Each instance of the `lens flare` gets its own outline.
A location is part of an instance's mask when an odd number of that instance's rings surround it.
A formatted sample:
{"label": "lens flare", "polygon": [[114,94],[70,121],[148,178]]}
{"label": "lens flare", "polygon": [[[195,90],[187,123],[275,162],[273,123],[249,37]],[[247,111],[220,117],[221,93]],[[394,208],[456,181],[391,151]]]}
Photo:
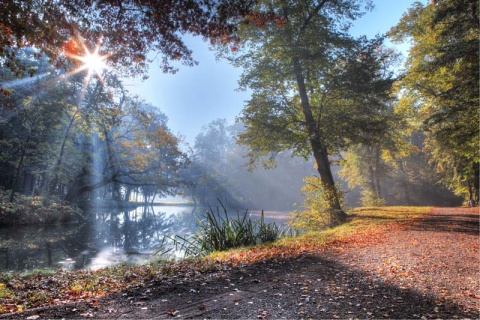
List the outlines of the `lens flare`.
{"label": "lens flare", "polygon": [[64,46],[64,52],[67,57],[76,61],[75,65],[80,64],[77,68],[68,73],[69,77],[73,75],[86,70],[87,71],[86,84],[90,81],[92,75],[96,74],[100,81],[103,83],[103,78],[102,74],[107,67],[106,62],[110,54],[105,54],[103,55],[99,53],[101,45],[97,44],[94,50],[92,52],[79,37],[76,39],[72,39],[67,42]]}
{"label": "lens flare", "polygon": [[81,57],[80,60],[83,61],[85,69],[87,69],[90,74],[94,72],[98,75],[102,73],[102,72],[106,67],[106,61],[107,55],[103,55],[103,56],[98,54],[98,47],[93,53],[87,52],[84,57]]}

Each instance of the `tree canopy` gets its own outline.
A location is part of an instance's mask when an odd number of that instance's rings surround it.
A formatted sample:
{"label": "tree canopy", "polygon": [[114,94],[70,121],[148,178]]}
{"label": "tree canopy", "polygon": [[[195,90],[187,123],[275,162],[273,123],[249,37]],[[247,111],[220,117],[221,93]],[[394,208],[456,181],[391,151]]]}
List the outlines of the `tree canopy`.
{"label": "tree canopy", "polygon": [[354,39],[347,32],[352,20],[362,15],[362,3],[368,6],[370,2],[342,0],[325,1],[264,1],[259,4],[260,8],[269,8],[281,19],[259,27],[253,23],[245,25],[241,34],[246,43],[240,49],[240,55],[233,61],[245,69],[241,81],[241,86],[250,88],[253,93],[240,118],[245,124],[247,129],[240,137],[240,142],[249,146],[251,158],[253,162],[270,153],[293,149],[297,155],[307,156],[312,154],[324,188],[331,190],[330,208],[338,220],[344,219],[344,214],[341,209],[330,167],[330,155],[336,156],[350,145],[386,130],[382,119],[389,90],[393,81],[392,74],[388,69],[390,54],[382,47],[382,39],[368,40],[364,38]]}
{"label": "tree canopy", "polygon": [[[179,185],[176,175],[187,159],[179,149],[179,139],[170,132],[167,125],[167,117],[155,107],[146,104],[139,99],[128,95],[118,77],[112,73],[104,73],[103,82],[96,76],[85,83],[85,75],[81,74],[65,78],[59,78],[47,59],[42,59],[41,63],[29,58],[37,53],[31,49],[21,49],[18,56],[27,58],[23,63],[30,67],[32,63],[43,71],[42,75],[25,82],[18,82],[9,96],[3,96],[3,103],[13,107],[0,109],[0,186],[11,191],[10,201],[14,200],[16,190],[25,194],[60,196],[71,203],[85,196],[95,199],[110,194],[117,199],[123,198],[128,200],[131,190],[140,188],[151,189],[150,193],[169,194]],[[11,70],[2,69],[5,79]],[[104,190],[103,196],[98,194],[97,190]]]}
{"label": "tree canopy", "polygon": [[183,34],[188,33],[212,39],[213,42],[235,41],[238,21],[248,14],[254,1],[248,0],[200,0],[176,0],[172,1],[134,0],[123,1],[111,0],[7,0],[0,2],[0,66],[9,67],[19,75],[23,74],[25,67],[16,56],[16,50],[26,46],[33,46],[49,56],[50,60],[60,65],[65,62],[64,50],[78,50],[84,55],[85,49],[81,46],[72,46],[72,39],[83,42],[89,51],[93,51],[96,46],[101,46],[102,53],[110,53],[108,63],[131,74],[144,73],[151,58],[151,52],[157,56],[163,71],[172,73],[176,70],[169,62],[179,61],[187,65],[195,64],[190,49],[186,47],[182,39]]}
{"label": "tree canopy", "polygon": [[480,38],[478,12],[479,2],[467,0],[436,0],[425,6],[416,2],[390,32],[390,36],[396,41],[410,41],[412,45],[406,64],[406,72],[397,84],[401,98],[398,109],[404,111],[409,109],[413,111],[423,130],[427,133],[425,145],[431,160],[442,174],[446,183],[460,194],[468,194],[471,200],[478,201],[479,187],[479,111],[479,49],[478,45]]}

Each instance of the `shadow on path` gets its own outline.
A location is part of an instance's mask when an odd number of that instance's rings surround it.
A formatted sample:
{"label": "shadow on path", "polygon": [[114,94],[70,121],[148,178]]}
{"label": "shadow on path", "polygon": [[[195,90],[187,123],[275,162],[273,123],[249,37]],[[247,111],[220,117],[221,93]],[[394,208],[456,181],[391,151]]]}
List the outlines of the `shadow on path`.
{"label": "shadow on path", "polygon": [[[386,241],[362,249],[346,248],[350,260],[328,251],[314,255],[304,255],[299,258],[261,262],[226,271],[208,274],[195,274],[195,278],[176,277],[154,282],[141,289],[125,292],[96,301],[81,301],[54,307],[41,308],[17,314],[4,315],[0,318],[26,318],[33,315],[43,318],[91,318],[170,319],[174,318],[189,319],[284,319],[312,318],[316,319],[355,318],[375,319],[382,318],[405,319],[436,318],[448,319],[459,318],[480,319],[478,304],[478,254],[472,253],[473,246],[478,245],[479,216],[472,210],[451,210],[447,208],[440,208],[429,215],[415,221],[412,227],[386,236]],[[386,272],[396,271],[395,277],[405,273],[404,279],[384,277],[376,268],[382,268]],[[459,297],[454,300],[439,294],[443,287]],[[391,254],[397,259],[396,264],[385,265]],[[444,284],[457,281],[452,288]]]}
{"label": "shadow on path", "polygon": [[288,319],[311,318],[319,319],[350,318],[392,318],[396,319],[433,318],[479,318],[479,313],[463,310],[455,304],[436,301],[434,297],[426,296],[409,289],[403,289],[377,279],[373,279],[371,275],[357,271],[329,259],[316,256],[305,256],[296,259],[254,264],[238,270],[226,272],[208,280],[166,286],[162,282],[141,291],[131,292],[101,300],[93,308],[91,303],[82,302],[55,308],[46,308],[27,311],[21,314],[23,319],[31,315],[37,315],[43,318],[133,318],[138,319],[142,318],[223,319]]}
{"label": "shadow on path", "polygon": [[460,208],[434,208],[433,213],[417,220],[413,226],[413,230],[426,231],[449,232],[454,232],[465,233],[475,235],[479,235],[480,229],[480,215],[472,213],[473,210],[463,211],[457,210]]}

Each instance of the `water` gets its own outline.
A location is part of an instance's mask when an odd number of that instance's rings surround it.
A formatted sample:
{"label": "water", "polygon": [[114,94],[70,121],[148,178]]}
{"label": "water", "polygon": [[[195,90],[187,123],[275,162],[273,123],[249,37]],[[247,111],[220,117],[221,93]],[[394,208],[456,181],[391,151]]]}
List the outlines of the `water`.
{"label": "water", "polygon": [[[39,268],[72,270],[85,269],[96,269],[124,262],[138,264],[144,263],[160,256],[167,250],[172,248],[171,236],[195,232],[197,219],[204,213],[202,208],[183,205],[170,205],[168,206],[152,206],[140,207],[133,210],[115,211],[99,211],[90,215],[92,220],[87,223],[55,226],[0,228],[0,272],[11,271],[26,271]],[[288,213],[282,212],[265,212],[265,222],[284,223],[288,218]],[[250,212],[251,219],[256,219],[260,217],[260,212]],[[170,257],[179,256],[178,252],[171,250],[165,256]]]}

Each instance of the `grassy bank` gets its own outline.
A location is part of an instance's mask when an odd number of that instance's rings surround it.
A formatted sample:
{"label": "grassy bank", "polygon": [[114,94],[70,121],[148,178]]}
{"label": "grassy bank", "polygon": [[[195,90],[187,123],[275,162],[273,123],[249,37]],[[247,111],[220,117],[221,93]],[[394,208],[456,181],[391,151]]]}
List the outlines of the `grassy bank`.
{"label": "grassy bank", "polygon": [[53,274],[31,273],[27,276],[18,274],[0,274],[0,313],[14,312],[45,305],[53,305],[80,299],[91,300],[111,294],[148,286],[175,276],[176,281],[192,281],[197,275],[230,268],[240,264],[254,263],[262,260],[291,258],[306,253],[315,253],[333,246],[352,245],[368,245],[369,241],[379,241],[384,233],[393,228],[401,228],[403,222],[420,216],[429,212],[431,208],[423,207],[386,207],[384,208],[361,208],[354,210],[350,213],[348,222],[338,227],[319,232],[311,232],[295,238],[284,238],[272,243],[264,244],[248,248],[234,249],[227,252],[215,252],[202,259],[187,259],[180,261],[159,261],[141,266],[122,265],[93,271],[85,270],[73,272],[59,271]]}
{"label": "grassy bank", "polygon": [[131,210],[145,205],[144,203],[112,200],[81,201],[77,204],[73,204],[67,203],[58,198],[51,198],[40,196],[26,196],[19,194],[16,195],[16,199],[13,203],[8,201],[8,192],[0,191],[0,227],[27,225],[47,225],[68,223],[82,221],[86,219],[86,212],[93,210]]}
{"label": "grassy bank", "polygon": [[292,238],[283,238],[273,243],[266,245],[261,245],[250,248],[243,248],[231,250],[227,252],[218,252],[211,254],[208,258],[219,263],[246,264],[268,259],[273,259],[293,257],[303,253],[315,253],[329,248],[332,246],[340,246],[345,244],[363,246],[373,241],[377,241],[381,239],[383,234],[395,228],[402,228],[402,223],[429,213],[432,207],[366,207],[352,210],[349,214],[347,223],[343,224],[339,226],[321,231],[311,232]]}

